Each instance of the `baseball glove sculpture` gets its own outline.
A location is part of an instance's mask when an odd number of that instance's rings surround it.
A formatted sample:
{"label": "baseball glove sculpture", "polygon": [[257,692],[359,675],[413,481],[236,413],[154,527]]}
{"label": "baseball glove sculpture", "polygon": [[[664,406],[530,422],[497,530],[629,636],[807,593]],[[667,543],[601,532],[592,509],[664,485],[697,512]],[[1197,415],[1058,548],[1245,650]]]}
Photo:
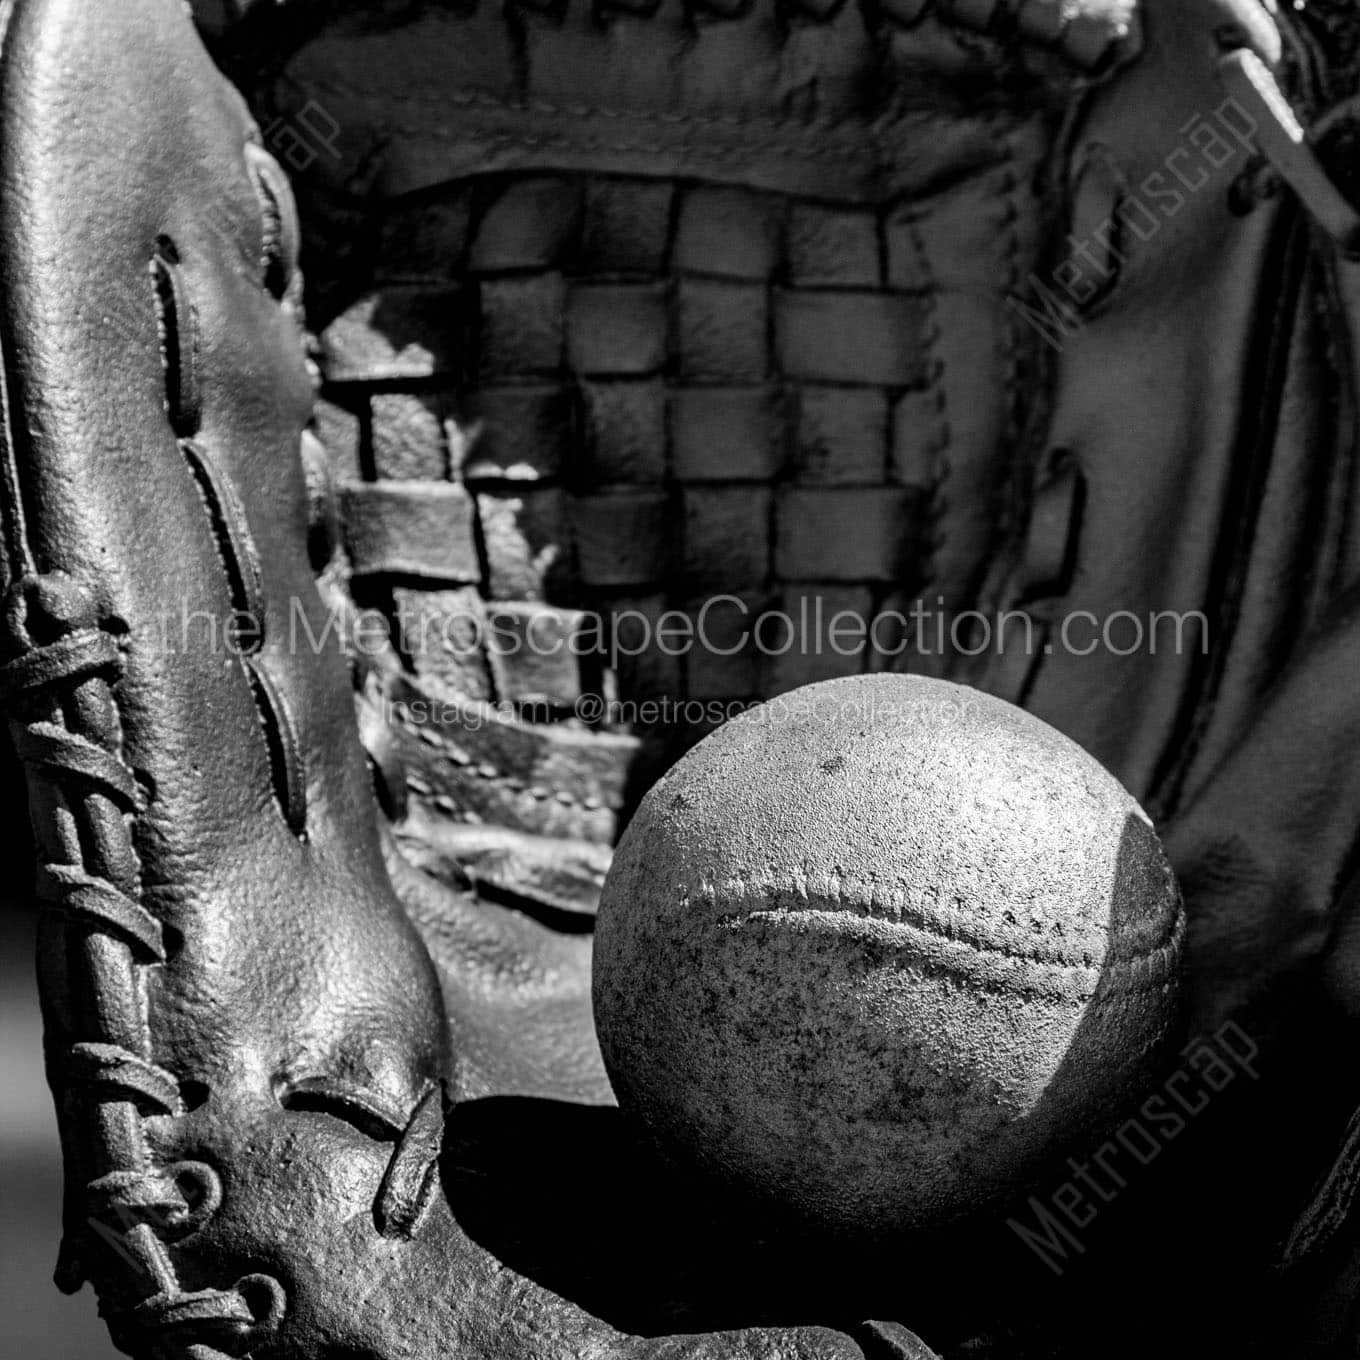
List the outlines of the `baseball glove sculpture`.
{"label": "baseball glove sculpture", "polygon": [[[94,1283],[117,1345],[150,1357],[881,1357],[966,1356],[1238,1352],[1343,1354],[1356,1344],[1355,1080],[1316,1045],[1357,1020],[1353,845],[1359,820],[1355,330],[1360,227],[1353,176],[1360,23],[1340,0],[1278,10],[1254,0],[881,0],[859,3],[198,5],[226,82],[176,0],[11,0],[0,5],[0,354],[3,358],[3,699],[35,834],[47,1053],[68,1170],[61,1286]],[[861,615],[906,618],[925,601],[942,646],[869,649],[845,665],[944,673],[1026,706],[1095,754],[1159,820],[1188,902],[1193,1033],[1241,1022],[1271,1077],[1206,1115],[1059,1280],[988,1235],[864,1261],[680,1184],[617,1119],[591,1027],[589,926],[614,837],[651,777],[712,718],[621,724],[590,693],[745,701],[826,676],[750,643],[676,665],[664,651],[617,647],[595,675],[577,651],[445,646],[448,619],[471,615],[494,635],[574,637],[592,612],[650,619],[722,594],[739,616],[822,594]],[[1202,1287],[1211,1278],[1261,1303],[1231,1324],[1204,1308],[1174,1336],[1144,1300]],[[1199,617],[1204,645],[1125,648],[1063,624]],[[1032,647],[975,647],[962,621],[991,630],[1006,614],[1030,621]]]}

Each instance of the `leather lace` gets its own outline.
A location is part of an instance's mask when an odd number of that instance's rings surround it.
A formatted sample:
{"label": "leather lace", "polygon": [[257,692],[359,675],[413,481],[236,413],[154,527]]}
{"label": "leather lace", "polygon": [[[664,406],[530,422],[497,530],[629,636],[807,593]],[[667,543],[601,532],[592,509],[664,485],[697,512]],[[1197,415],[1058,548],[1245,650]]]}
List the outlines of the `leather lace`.
{"label": "leather lace", "polygon": [[[144,971],[164,964],[173,951],[164,924],[145,906],[133,831],[148,797],[126,759],[116,687],[125,665],[113,622],[93,591],[60,573],[39,574],[27,537],[7,418],[3,428],[7,564],[13,580],[2,629],[9,659],[0,666],[0,707],[6,712],[18,756],[43,807],[57,806],[62,815],[36,818],[40,846],[35,895],[47,911],[62,915],[67,946],[63,992],[70,1000],[75,1034],[49,1057],[64,1129],[82,1131],[68,1139],[66,1224],[57,1284],[74,1292],[87,1275],[80,1254],[97,1237],[123,1259],[145,1291],[138,1302],[103,1305],[115,1343],[132,1354],[209,1360],[245,1356],[279,1328],[288,1306],[283,1286],[271,1275],[251,1272],[223,1289],[184,1289],[169,1247],[210,1220],[223,1200],[217,1171],[200,1160],[157,1164],[145,1120],[188,1113],[190,1085],[156,1060]],[[186,280],[172,243],[161,241],[151,265],[166,381],[166,413],[191,472],[199,479],[238,608],[259,610],[263,584],[246,517],[229,479],[197,439],[201,409],[195,322]],[[394,1144],[373,1208],[379,1231],[388,1238],[411,1237],[434,1197],[445,1110],[444,1086],[432,1083],[407,1117],[387,1116],[373,1135]],[[258,654],[241,653],[270,746],[280,811],[298,838],[306,837],[305,770],[286,704]],[[328,1092],[336,1084],[318,1077],[317,1086]]]}
{"label": "leather lace", "polygon": [[83,1204],[69,1205],[59,1284],[74,1290],[83,1277],[69,1230],[86,1224],[154,1286],[138,1304],[109,1318],[114,1337],[123,1348],[166,1355],[198,1346],[220,1356],[243,1356],[277,1325],[284,1311],[283,1289],[267,1275],[245,1276],[228,1289],[187,1291],[181,1287],[167,1245],[201,1223],[221,1202],[218,1175],[203,1162],[156,1166],[142,1123],[147,1117],[180,1115],[186,1107],[178,1078],[155,1060],[138,970],[164,962],[167,950],[162,925],[141,903],[129,820],[145,803],[136,778],[121,755],[121,728],[112,688],[122,662],[115,639],[95,621],[96,609],[88,594],[61,577],[28,578],[15,586],[18,655],[0,669],[0,704],[25,718],[13,721],[14,743],[30,777],[60,799],[79,828],[71,848],[92,847],[69,862],[45,862],[37,873],[37,896],[44,906],[65,916],[78,943],[67,966],[84,972],[69,988],[87,999],[83,1038],[52,1058],[67,1113],[83,1112],[88,1130]]}

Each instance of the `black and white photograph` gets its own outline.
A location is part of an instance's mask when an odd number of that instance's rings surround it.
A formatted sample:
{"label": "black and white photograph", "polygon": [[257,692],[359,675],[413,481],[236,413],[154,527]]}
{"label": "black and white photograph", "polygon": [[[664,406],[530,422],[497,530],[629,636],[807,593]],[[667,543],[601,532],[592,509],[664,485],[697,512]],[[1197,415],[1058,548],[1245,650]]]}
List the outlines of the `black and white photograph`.
{"label": "black and white photograph", "polygon": [[1360,0],[0,0],[0,1165],[0,1352],[25,1360],[1166,1360],[1342,1360],[1360,1355]]}

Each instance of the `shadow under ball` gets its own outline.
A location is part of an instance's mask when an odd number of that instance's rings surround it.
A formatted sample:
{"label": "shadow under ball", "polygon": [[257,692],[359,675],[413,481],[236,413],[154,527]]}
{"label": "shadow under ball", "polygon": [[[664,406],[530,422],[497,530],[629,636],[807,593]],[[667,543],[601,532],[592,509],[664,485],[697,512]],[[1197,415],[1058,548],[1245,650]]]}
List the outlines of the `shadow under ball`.
{"label": "shadow under ball", "polygon": [[620,1103],[671,1157],[732,1189],[831,1228],[876,1235],[934,1229],[995,1210],[1031,1180],[1056,1151],[1102,1133],[1156,1078],[1175,1033],[1184,918],[1177,886],[1150,821],[1116,779],[1067,737],[1005,702],[953,684],[909,676],[867,676],[815,685],[765,704],[710,735],[648,793],[622,841],[604,891],[595,941],[594,1012],[606,1065]]}

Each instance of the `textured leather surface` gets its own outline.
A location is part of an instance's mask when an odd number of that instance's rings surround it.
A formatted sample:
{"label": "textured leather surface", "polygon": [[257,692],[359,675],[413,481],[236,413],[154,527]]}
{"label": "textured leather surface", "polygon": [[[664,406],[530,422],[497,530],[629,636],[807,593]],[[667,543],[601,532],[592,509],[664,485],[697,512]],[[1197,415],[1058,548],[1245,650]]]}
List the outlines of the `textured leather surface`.
{"label": "textured leather surface", "polygon": [[[1137,56],[1142,40],[1140,6],[1130,0],[940,0],[894,0],[862,6],[799,1],[783,7],[702,0],[693,3],[519,4],[508,10],[489,4],[378,12],[365,5],[339,7],[302,0],[283,29],[287,46],[265,58],[266,65],[287,65],[287,80],[329,105],[351,95],[342,155],[327,171],[347,180],[378,142],[385,148],[369,170],[383,194],[410,192],[467,175],[556,167],[616,174],[677,175],[844,200],[929,187],[952,161],[992,161],[996,150],[979,116],[941,122],[942,107],[969,113],[970,95],[1004,123],[1008,96],[1032,80],[1058,95]],[[362,38],[372,64],[352,67],[345,49]],[[268,32],[268,5],[247,15]],[[451,106],[463,116],[444,122]],[[386,140],[395,122],[403,135]]]}
{"label": "textured leather surface", "polygon": [[[1305,123],[1353,92],[1345,16],[1336,6],[1311,6],[1281,40],[1264,5],[1148,5],[1122,47],[1119,73],[1074,97],[1058,129],[1036,117],[1011,182],[979,172],[910,207],[938,286],[931,397],[948,416],[946,444],[933,463],[939,511],[926,578],[951,607],[1020,608],[1042,625],[1073,610],[1204,611],[1213,644],[1208,655],[1135,652],[951,663],[950,672],[1026,704],[1094,751],[1159,811],[1190,899],[1196,1026],[1209,1029],[1250,998],[1264,999],[1251,1020],[1264,1037],[1333,1033],[1355,1007],[1349,882],[1357,803],[1352,789],[1350,592],[1355,571],[1352,338],[1355,268],[1289,192],[1255,196],[1249,148],[1237,143],[1222,175],[1206,174],[1205,136],[1243,126],[1216,69],[1223,47],[1248,46],[1275,66]],[[313,14],[310,33],[261,102],[294,116],[313,99],[345,115],[336,158],[317,156],[300,178],[342,196],[362,165],[369,215],[390,207],[378,270],[450,273],[463,245],[454,194],[426,218],[404,192],[453,177],[484,126],[466,88],[486,89],[481,47],[456,36],[495,33],[495,18],[435,16],[370,32]],[[810,43],[858,31],[854,7],[842,8],[818,40],[796,24],[786,34],[757,13],[699,25],[698,49],[744,51],[751,76],[697,92],[627,87],[639,48],[681,50],[675,10],[591,36],[576,10],[521,13],[530,53],[509,98],[532,98],[556,80],[559,99],[723,114],[761,137],[780,81]],[[1294,1087],[1272,1091],[1257,1140],[1245,1139],[1238,1174],[1253,1178],[1269,1155],[1283,1204],[1325,1166],[1351,1082],[1294,1058]],[[1025,252],[997,259],[996,205],[1008,195],[1011,239],[1038,231],[1043,280],[1083,275],[1095,294],[1053,355],[1005,328],[978,293],[1025,274]],[[906,5],[873,10],[881,73],[957,78],[981,57],[993,81],[1004,67],[995,48],[958,41],[967,17],[993,7]],[[958,109],[946,98],[903,115],[899,168],[957,154],[980,123],[993,140],[1010,111]],[[864,136],[852,166],[812,180],[842,208],[873,200],[881,187],[864,173]],[[557,151],[516,149],[504,164],[541,177],[595,161],[561,149],[571,136],[555,126]],[[753,150],[736,179],[792,192],[811,182],[791,179],[781,156]],[[845,114],[834,85],[804,108],[824,145]],[[1159,217],[1133,216],[1108,256],[1092,263],[1100,232],[1134,201]],[[602,100],[595,67],[549,56],[591,44],[616,81]],[[1342,1215],[1350,1152],[1321,1186],[1319,1203]],[[727,673],[717,693],[777,691],[778,676]],[[528,421],[496,408],[487,414],[499,443],[514,450]],[[1024,463],[1002,515],[989,498],[1014,462]],[[813,500],[831,536],[842,531],[824,489]],[[1335,1335],[1346,1305],[1334,1304],[1315,1334]],[[460,107],[457,139],[439,133],[452,102]],[[1347,184],[1346,142],[1327,168]],[[877,522],[861,511],[852,530],[862,538]],[[647,165],[673,171],[695,166],[662,158]],[[1320,1137],[1299,1137],[1315,1116]]]}
{"label": "textured leather surface", "polygon": [[[985,6],[848,7],[783,29],[760,10],[701,23],[691,44],[675,9],[590,26],[578,12],[517,11],[533,56],[512,70],[485,55],[502,21],[486,8],[375,18],[302,9],[295,44],[263,76],[258,100],[296,131],[309,108],[335,120],[333,154],[314,148],[298,171],[313,212],[322,348],[340,474],[382,488],[406,485],[411,459],[474,490],[474,524],[446,515],[444,528],[487,543],[489,578],[458,577],[456,598],[539,598],[574,606],[691,609],[708,585],[790,611],[814,594],[866,616],[921,600],[946,624],[967,609],[1030,619],[1039,648],[904,659],[1020,702],[1092,751],[1155,811],[1203,905],[1192,916],[1206,1025],[1291,969],[1313,967],[1326,944],[1357,813],[1345,773],[1323,774],[1323,760],[1345,758],[1343,696],[1324,676],[1355,569],[1348,264],[1291,193],[1254,194],[1253,119],[1218,71],[1223,48],[1251,49],[1276,65],[1304,120],[1327,112],[1306,71],[1327,61],[1255,3],[1144,7],[1100,73],[1055,66],[1039,87],[1003,84],[1035,54],[996,18],[984,39],[968,24]],[[606,109],[613,126],[703,116],[753,132],[766,118],[818,145],[853,127],[859,148],[896,148],[856,185],[811,184],[836,210],[838,278],[802,276],[803,255],[748,244],[767,216],[797,243],[809,184],[778,178],[787,157],[755,135],[737,196],[722,200],[661,156],[650,162],[676,227],[662,248],[639,225],[626,269],[618,250],[597,262],[602,182],[644,215],[642,189],[605,156],[576,208],[575,160],[526,142],[492,190],[450,159],[427,164],[456,109],[457,138],[475,138],[539,100],[552,83],[563,107]],[[705,330],[718,362],[687,373],[683,301],[669,324],[680,339],[640,376],[635,351],[579,364],[571,348],[573,301],[613,269],[670,297],[711,271],[724,301]],[[693,658],[685,671],[652,653],[619,675],[625,695],[748,701],[826,674],[750,657]],[[919,303],[920,370],[883,377],[864,311],[835,330],[856,335],[853,388],[805,298]],[[1059,621],[1201,618],[1205,635],[1130,645],[1063,647]],[[465,463],[397,410],[392,383],[402,382],[459,436],[481,429]],[[793,114],[780,94],[810,44],[831,69],[875,76],[820,83]],[[798,343],[755,353],[728,324],[764,307]],[[1027,290],[1075,279],[1086,302],[1060,314]],[[640,89],[641,50],[668,52],[675,83]],[[742,51],[750,74],[700,87],[707,60]],[[1317,731],[1294,779],[1275,779],[1280,745]],[[455,303],[476,315],[458,335],[478,357],[465,369],[444,319]],[[340,222],[368,224],[376,260],[342,247]],[[455,606],[451,576],[422,594],[421,620]],[[603,317],[617,335],[636,322],[635,300],[615,295]],[[528,386],[552,399],[558,439],[545,442]],[[497,570],[503,547],[550,561],[545,571]],[[435,794],[463,806],[467,782],[420,771]],[[422,680],[466,684],[407,644]],[[888,267],[876,273],[853,247],[860,237],[885,243]],[[1285,888],[1293,855],[1309,859],[1307,892]],[[710,250],[700,256],[685,229],[708,212]],[[744,256],[719,228],[745,214]],[[687,451],[723,442],[724,454],[706,465]],[[989,97],[958,107],[970,79]],[[555,325],[566,329],[565,361],[551,347]],[[339,417],[373,432],[365,449]],[[899,181],[884,165],[915,164]]]}
{"label": "textured leather surface", "polygon": [[[49,917],[41,953],[52,1081],[70,1156],[64,1283],[94,1279],[117,1340],[137,1354],[707,1354],[852,1357],[859,1348],[834,1333],[777,1331],[673,1343],[633,1341],[501,1264],[458,1225],[440,1176],[447,1092],[457,1073],[437,971],[389,882],[342,655],[333,643],[318,653],[288,646],[289,608],[306,608],[318,634],[325,620],[306,555],[308,510],[297,444],[312,398],[289,286],[285,201],[240,101],[216,75],[173,0],[138,0],[93,12],[68,0],[26,0],[10,17],[3,54],[4,334],[9,390],[6,568],[10,654],[4,685],[28,771]],[[532,991],[490,947],[482,970],[461,944],[449,1000],[478,989],[486,1047],[534,1049],[534,1029],[508,999]],[[258,603],[265,637],[243,658],[211,645],[165,646],[166,609],[174,643],[182,604],[205,626]],[[538,982],[584,966],[579,957],[538,963]],[[454,1027],[474,1065],[480,1044]]]}
{"label": "textured leather surface", "polygon": [[[0,248],[6,389],[6,707],[28,775],[47,915],[42,957],[50,1059],[70,1178],[62,1282],[95,1281],[116,1335],[135,1353],[206,1356],[586,1355],[845,1356],[915,1353],[896,1324],[858,1324],[854,1290],[799,1243],[677,1191],[622,1134],[606,1100],[587,1011],[586,936],[514,906],[448,888],[383,840],[340,650],[286,647],[294,600],[324,630],[314,579],[340,532],[322,474],[305,483],[297,445],[312,399],[298,328],[294,236],[283,178],[171,0],[18,0],[6,7],[0,116]],[[999,261],[939,246],[948,396],[961,421],[941,575],[964,603],[1209,609],[1222,630],[1211,665],[1091,657],[972,677],[1068,730],[1171,818],[1168,842],[1188,889],[1194,969],[1208,1020],[1301,972],[1310,1020],[1354,1015],[1352,675],[1354,270],[1287,191],[1236,215],[1216,184],[1139,243],[1059,358],[1016,371],[1015,334],[995,322],[1014,279]],[[1015,135],[1019,181],[1045,190],[1009,227],[1037,262],[1075,214],[1096,224],[1219,102],[1219,42],[1279,56],[1264,6],[1163,0],[1145,7],[1029,5],[1023,42],[994,42],[967,3],[827,11],[834,27],[778,26],[760,9],[700,27],[706,54],[667,84],[653,74],[691,35],[672,15],[600,41],[567,24],[428,10],[431,30],[403,37],[404,89],[376,62],[338,159],[315,158],[324,191],[405,194],[482,166],[495,117],[438,137],[450,87],[481,82],[510,130],[498,169],[698,175],[862,207],[888,188],[930,197],[942,237],[996,203],[994,183],[971,175],[1002,124]],[[630,752],[623,737],[496,730],[469,739],[390,725],[378,699],[422,692],[406,675],[387,675],[361,711],[386,798],[434,805],[437,768],[512,830],[588,842],[609,839]],[[1289,1192],[1325,1170],[1350,1075],[1299,1059],[1298,1105],[1219,1130],[1243,1179],[1214,1189],[1228,1229],[1255,1216],[1240,1190],[1271,1156]],[[472,523],[464,496],[419,486],[357,497],[352,545],[370,573],[462,586],[474,565],[439,525]],[[638,149],[574,144],[544,160],[506,107],[563,71],[645,114],[701,114],[705,131]],[[1114,1288],[1034,1296],[1039,1340],[1009,1331],[987,1286],[940,1329],[978,1354],[1048,1354],[1054,1316],[1090,1350],[1089,1321],[1128,1303],[1119,1281],[1159,1288],[1165,1242],[1145,1225]],[[1355,1292],[1348,1152],[1321,1186],[1288,1288],[1322,1348],[1339,1344]],[[305,6],[292,113],[334,73],[327,19],[363,26],[353,7]],[[774,128],[758,172],[741,167],[752,117],[799,91],[815,105],[807,129]],[[941,1315],[940,1261],[891,1262],[905,1321]],[[245,660],[202,643],[201,630],[259,607],[264,635]],[[916,97],[864,108],[857,79],[885,57]],[[876,130],[871,154],[806,156],[838,121]],[[977,98],[1001,73],[1039,77],[1021,114]],[[1194,1232],[1175,1222],[1183,1263],[1224,1248],[1219,1222]],[[1322,115],[1298,54],[1283,69],[1302,113]],[[427,868],[464,858],[415,822]],[[1085,506],[1075,570],[1069,540],[1075,503]],[[199,641],[175,648],[186,608]],[[927,196],[942,168],[963,178]],[[1100,1335],[1110,1354],[1139,1338]],[[587,117],[590,138],[621,120]]]}
{"label": "textured leather surface", "polygon": [[[699,22],[692,42],[678,6],[592,25],[584,9],[405,13],[390,20],[301,9],[299,46],[266,72],[258,98],[280,119],[279,138],[305,137],[308,111],[328,122],[334,141],[304,151],[299,173],[319,217],[337,201],[335,255],[318,228],[314,282],[341,317],[323,312],[322,366],[335,399],[370,419],[368,383],[447,388],[461,429],[479,425],[490,466],[453,467],[452,477],[507,476],[506,451],[538,450],[541,464],[513,458],[514,507],[489,492],[475,507],[493,558],[503,517],[561,552],[543,587],[564,597],[689,606],[705,578],[789,609],[815,585],[862,614],[921,598],[946,621],[971,608],[1031,615],[1040,634],[1062,614],[1205,615],[1214,657],[1166,648],[911,660],[1024,702],[1091,750],[1167,820],[1240,738],[1281,666],[1346,580],[1329,566],[1350,531],[1330,405],[1331,359],[1311,310],[1265,323],[1274,277],[1289,278],[1282,307],[1321,290],[1288,195],[1243,210],[1232,183],[1251,158],[1246,134],[1205,156],[1205,136],[1231,137],[1231,104],[1216,71],[1222,30],[1278,56],[1281,42],[1259,5],[1207,5],[1136,15],[1096,68],[1055,66],[1037,86],[1016,77],[1042,48],[1005,6],[920,5],[838,9],[783,28],[761,9]],[[578,123],[589,114],[623,133],[674,123],[698,146],[711,122],[743,137],[747,154],[723,167],[690,165],[649,147],[646,174],[677,182],[669,270],[614,255],[595,266],[589,184],[582,251],[553,250],[546,222],[570,235],[572,173],[585,168],[608,184],[638,165],[612,159]],[[839,278],[809,276],[796,249],[763,265],[725,250],[720,228],[688,254],[689,174],[744,186],[728,217],[791,214],[795,240],[809,195],[839,211]],[[572,353],[572,302],[612,268],[678,293],[677,344],[655,363]],[[703,699],[753,699],[820,674],[790,675],[745,659],[662,682]],[[923,362],[883,371],[869,295],[921,307],[906,333]],[[684,297],[693,273],[722,275],[706,330],[716,362],[688,370]],[[1075,270],[1095,292],[1046,345],[1035,279],[1052,291]],[[650,555],[594,527],[612,505],[615,518],[694,536],[697,571],[641,527]],[[394,398],[385,386],[371,406],[377,486],[413,473],[386,454]],[[765,306],[784,345],[756,355],[732,320]],[[335,299],[366,275],[352,223],[379,231],[370,293]],[[855,184],[838,182],[846,158],[811,155],[842,140],[868,162]],[[638,395],[655,369],[665,374],[669,430]],[[523,388],[553,401],[558,439],[543,440]],[[510,162],[448,151],[459,138],[514,149]],[[702,526],[719,524],[746,548],[723,559]],[[530,134],[545,100],[560,114],[551,144]],[[551,358],[554,313],[565,306],[568,359]],[[626,457],[671,440],[666,472]],[[687,453],[722,440],[735,451],[714,468]],[[638,316],[617,297],[604,316],[620,335]],[[849,244],[859,237],[885,244],[886,272]],[[447,317],[452,308],[479,313],[451,345]],[[485,180],[508,186],[489,209],[474,200]],[[854,352],[819,342],[828,329],[857,337]],[[356,335],[403,352],[357,356]],[[1097,235],[1128,216],[1107,252]],[[724,408],[700,387],[730,385]],[[505,55],[522,28],[524,61]],[[516,592],[492,576],[483,593]],[[1268,434],[1285,420],[1279,457]],[[805,452],[825,459],[822,485]],[[463,372],[462,343],[481,358]]]}

